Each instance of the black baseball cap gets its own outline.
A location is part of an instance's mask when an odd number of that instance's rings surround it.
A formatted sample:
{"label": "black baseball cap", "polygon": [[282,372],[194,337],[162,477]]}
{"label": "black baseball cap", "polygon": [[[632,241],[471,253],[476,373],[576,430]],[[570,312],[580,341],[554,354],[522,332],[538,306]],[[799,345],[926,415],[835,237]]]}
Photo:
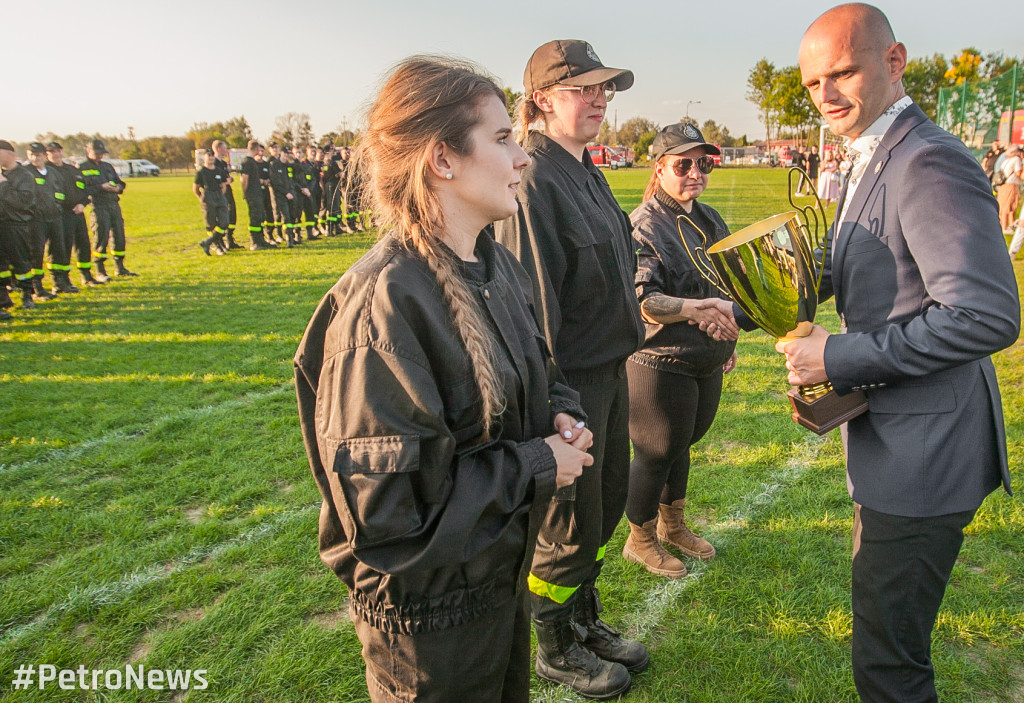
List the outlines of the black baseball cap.
{"label": "black baseball cap", "polygon": [[28,151],[34,154],[40,153],[46,153],[46,147],[42,143],[38,142],[33,142],[28,146]]}
{"label": "black baseball cap", "polygon": [[524,75],[524,85],[528,97],[535,91],[557,84],[572,86],[584,86],[604,84],[609,81],[614,82],[617,91],[625,91],[633,85],[634,75],[631,70],[605,67],[590,44],[581,40],[553,40],[536,49],[528,62]]}
{"label": "black baseball cap", "polygon": [[0,150],[4,150],[14,152],[15,150],[14,146],[10,142],[6,140],[0,140]]}
{"label": "black baseball cap", "polygon": [[90,147],[94,153],[109,153],[103,141],[99,139],[95,139],[90,142]]}
{"label": "black baseball cap", "polygon": [[61,144],[55,141],[53,141],[46,145],[46,151],[49,152],[49,151],[64,150]]}
{"label": "black baseball cap", "polygon": [[712,144],[707,143],[699,129],[689,123],[676,123],[663,128],[654,138],[652,146],[652,157],[655,162],[663,156],[683,153],[697,146],[703,146],[706,152],[710,154],[721,155],[720,149]]}
{"label": "black baseball cap", "polygon": [[202,153],[205,155],[215,155],[214,149],[210,148],[205,148]]}
{"label": "black baseball cap", "polygon": [[286,153],[291,154],[292,152],[292,147],[287,145],[281,148],[282,153]]}

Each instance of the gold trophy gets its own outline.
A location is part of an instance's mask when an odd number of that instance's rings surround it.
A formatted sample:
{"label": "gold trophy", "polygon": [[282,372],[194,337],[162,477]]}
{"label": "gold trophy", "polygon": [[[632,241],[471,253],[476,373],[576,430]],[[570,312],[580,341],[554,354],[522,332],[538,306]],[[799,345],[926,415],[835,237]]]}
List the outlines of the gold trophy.
{"label": "gold trophy", "polygon": [[[779,214],[751,225],[708,247],[707,235],[687,215],[678,215],[677,222],[680,238],[692,262],[704,278],[730,298],[762,329],[781,340],[800,338],[809,335],[812,328],[825,261],[829,254],[827,237],[828,225],[823,206],[815,194],[816,206],[798,206],[793,199],[794,176],[802,175],[809,182],[807,175],[798,167],[789,170],[789,201],[796,211]],[[788,394],[795,421],[820,436],[868,410],[867,398],[860,390],[840,397],[828,382],[790,388]],[[692,248],[687,242],[680,224],[685,219],[701,236],[704,244]]]}

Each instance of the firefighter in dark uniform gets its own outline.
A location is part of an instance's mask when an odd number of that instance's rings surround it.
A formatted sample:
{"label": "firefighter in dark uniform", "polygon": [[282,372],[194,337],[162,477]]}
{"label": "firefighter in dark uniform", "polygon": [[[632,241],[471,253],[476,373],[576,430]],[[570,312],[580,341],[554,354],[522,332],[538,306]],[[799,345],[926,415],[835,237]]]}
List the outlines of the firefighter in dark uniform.
{"label": "firefighter in dark uniform", "polygon": [[352,157],[350,148],[346,147],[344,151],[345,157],[345,165],[343,179],[343,202],[345,213],[345,222],[348,232],[360,232],[365,231],[363,220],[363,186],[358,161]]}
{"label": "firefighter in dark uniform", "polygon": [[[628,219],[585,146],[596,137],[610,97],[634,84],[633,72],[603,66],[590,44],[576,39],[544,43],[530,58],[524,76],[525,93],[519,116],[522,146],[532,158],[518,186],[519,215],[496,224],[496,239],[515,253],[530,274],[542,330],[570,387],[578,391],[595,438],[593,466],[576,482],[573,500],[553,503],[548,524],[542,529],[530,575],[531,602],[538,642],[537,673],[542,678],[562,683],[589,698],[616,696],[630,686],[629,672],[644,671],[650,660],[644,645],[624,638],[600,618],[601,608],[596,582],[603,566],[606,546],[623,515],[627,496],[630,456],[626,360],[644,344],[645,332],[634,288],[636,257]],[[531,131],[528,126],[539,120],[545,122],[545,131]],[[561,526],[571,524],[576,528],[571,535]]]}
{"label": "firefighter in dark uniform", "polygon": [[223,239],[228,223],[228,206],[225,193],[227,185],[224,173],[217,165],[214,150],[206,149],[203,154],[203,166],[197,170],[193,185],[193,192],[201,204],[208,237],[200,241],[199,245],[207,256],[211,256],[211,250],[218,255],[222,255],[227,251]]}
{"label": "firefighter in dark uniform", "polygon": [[[263,224],[265,235],[265,240],[269,245],[274,246],[282,241],[274,221],[273,193],[270,184],[270,165],[266,147],[261,144],[256,159],[259,167],[260,183],[264,205],[263,216]],[[276,148],[276,143],[272,141],[273,148]]]}
{"label": "firefighter in dark uniform", "polygon": [[29,147],[27,154],[30,164],[26,167],[34,182],[34,211],[30,231],[30,253],[33,277],[32,281],[35,299],[40,300],[51,300],[57,297],[58,285],[53,293],[47,292],[43,284],[44,268],[44,255],[48,248],[51,265],[64,259],[65,243],[62,216],[65,195],[63,191],[63,180],[54,168],[47,168],[45,146],[39,142],[32,142]]}
{"label": "firefighter in dark uniform", "polygon": [[303,217],[307,232],[307,238],[312,240],[317,239],[320,231],[319,213],[320,209],[321,193],[319,178],[320,173],[317,158],[317,146],[310,145],[305,148],[305,157],[299,163],[301,167],[301,174],[300,183],[309,191],[309,195],[301,198]]}
{"label": "firefighter in dark uniform", "polygon": [[92,277],[92,257],[88,229],[84,213],[88,200],[85,189],[85,183],[80,171],[74,164],[64,161],[62,146],[56,142],[51,142],[46,146],[47,158],[52,167],[56,169],[63,179],[65,197],[63,215],[63,223],[68,257],[61,263],[68,265],[66,270],[70,271],[70,255],[73,247],[76,257],[76,264],[81,276],[83,285],[91,287],[107,282],[106,277],[102,281]]}
{"label": "firefighter in dark uniform", "polygon": [[293,207],[292,203],[295,199],[295,189],[292,174],[284,159],[291,155],[291,148],[287,146],[279,147],[275,141],[268,145],[270,156],[268,163],[270,174],[271,203],[273,212],[273,220],[272,224],[275,228],[277,236],[290,247],[294,245]]}
{"label": "firefighter in dark uniform", "polygon": [[242,160],[240,176],[243,195],[246,201],[249,215],[250,250],[255,251],[264,250],[274,246],[264,240],[264,207],[263,190],[261,182],[261,169],[262,163],[260,155],[261,146],[256,140],[249,140],[247,147],[250,154]]}
{"label": "firefighter in dark uniform", "polygon": [[6,291],[7,284],[13,276],[15,285],[22,293],[22,308],[30,309],[35,307],[33,300],[32,270],[29,251],[30,225],[33,215],[34,183],[27,169],[18,163],[14,148],[9,141],[0,140],[0,285],[0,311],[13,305]]}
{"label": "firefighter in dark uniform", "polygon": [[[296,195],[294,202],[294,225],[296,241],[300,241],[302,228],[305,227],[307,240],[314,240],[318,238],[314,232],[316,212],[313,206],[313,185],[314,175],[305,160],[297,159],[293,153],[289,163],[295,187]],[[297,147],[296,152],[300,154],[305,150],[301,147]]]}
{"label": "firefighter in dark uniform", "polygon": [[106,277],[105,264],[110,236],[114,235],[112,253],[116,269],[115,273],[119,276],[136,276],[137,274],[127,269],[124,264],[126,242],[123,216],[119,203],[119,195],[124,192],[126,185],[116,172],[113,166],[102,159],[108,153],[103,140],[95,139],[87,147],[88,158],[80,166],[86,189],[92,203],[91,223],[94,236],[94,262],[97,274]]}
{"label": "firefighter in dark uniform", "polygon": [[225,181],[226,188],[224,193],[228,211],[228,223],[225,236],[227,249],[240,249],[244,248],[233,239],[237,221],[237,209],[231,185],[233,179],[229,162],[230,158],[230,153],[227,143],[222,140],[215,140],[211,147],[214,152],[216,168],[221,171]]}
{"label": "firefighter in dark uniform", "polygon": [[340,162],[340,156],[334,149],[333,145],[329,143],[324,148],[324,158],[321,165],[322,217],[325,221],[328,235],[333,236],[340,234],[343,228],[342,223],[341,191],[342,169]]}

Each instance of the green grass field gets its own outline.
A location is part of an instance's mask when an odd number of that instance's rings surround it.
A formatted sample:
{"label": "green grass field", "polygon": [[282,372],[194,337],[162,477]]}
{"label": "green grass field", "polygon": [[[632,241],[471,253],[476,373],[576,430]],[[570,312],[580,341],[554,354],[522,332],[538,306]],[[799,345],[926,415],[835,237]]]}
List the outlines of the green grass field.
{"label": "green grass field", "polygon": [[[319,498],[304,455],[292,386],[291,358],[305,325],[324,292],[373,240],[367,236],[333,238],[291,249],[206,258],[195,243],[203,236],[200,213],[186,176],[132,181],[123,202],[128,231],[128,266],[142,275],[41,305],[0,326],[0,697],[12,701],[367,701],[359,644],[346,614],[345,589],[317,558],[316,540]],[[661,702],[856,701],[849,664],[850,630],[849,574],[851,513],[838,437],[818,439],[790,421],[783,364],[766,335],[757,332],[741,339],[739,368],[727,378],[716,425],[695,450],[688,516],[719,550],[712,563],[694,563],[686,580],[667,582],[620,558],[625,523],[610,543],[602,587],[608,621],[649,646],[653,665],[636,679],[627,700]],[[942,701],[1024,701],[1024,505],[1000,493],[989,496],[972,525],[940,614],[933,649]],[[206,669],[207,690],[62,690],[52,681],[45,690],[12,690],[15,669],[28,663],[66,669]],[[786,209],[781,170],[717,170],[703,201],[718,208],[733,229]],[[997,356],[1016,491],[1024,490],[1020,469],[1024,451],[1024,349],[1020,342]],[[608,179],[627,211],[638,205],[649,170],[609,172]],[[578,700],[568,692],[535,679],[535,701]],[[826,305],[818,319],[834,330],[837,321]]]}

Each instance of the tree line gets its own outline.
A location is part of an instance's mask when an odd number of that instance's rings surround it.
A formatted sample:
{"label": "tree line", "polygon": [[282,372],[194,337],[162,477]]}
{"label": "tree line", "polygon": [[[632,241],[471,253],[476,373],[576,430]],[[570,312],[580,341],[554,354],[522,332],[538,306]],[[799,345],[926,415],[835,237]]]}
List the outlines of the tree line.
{"label": "tree line", "polygon": [[[761,58],[748,73],[746,98],[757,107],[760,120],[765,127],[767,139],[793,138],[806,141],[812,138],[821,123],[819,115],[801,82],[799,67],[794,65],[778,68],[766,58]],[[937,52],[930,57],[909,59],[903,79],[906,92],[930,118],[937,121],[939,89],[960,85],[965,82],[986,81],[994,79],[1012,70],[1018,59],[1004,56],[1000,51],[984,55],[972,46],[962,50],[950,60]]]}

